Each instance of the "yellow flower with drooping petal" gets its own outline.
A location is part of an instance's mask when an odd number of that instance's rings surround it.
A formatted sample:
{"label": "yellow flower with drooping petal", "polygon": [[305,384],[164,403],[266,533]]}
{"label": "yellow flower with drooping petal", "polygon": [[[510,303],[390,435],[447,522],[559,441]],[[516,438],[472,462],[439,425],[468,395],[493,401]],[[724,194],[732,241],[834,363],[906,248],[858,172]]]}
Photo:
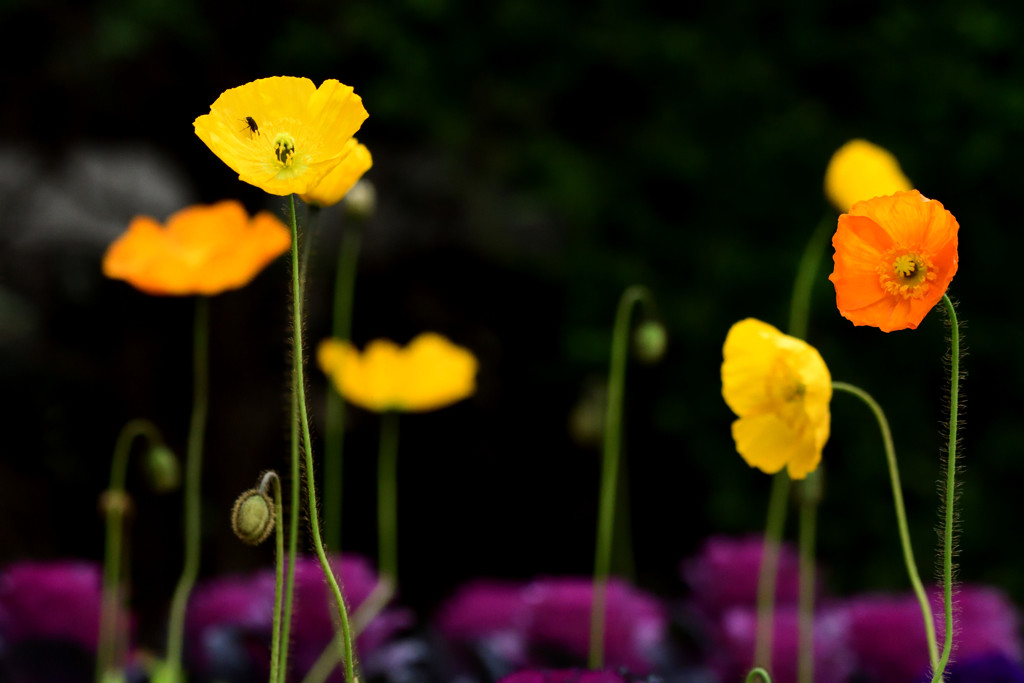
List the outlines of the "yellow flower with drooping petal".
{"label": "yellow flower with drooping petal", "polygon": [[292,234],[281,221],[266,211],[250,218],[242,204],[234,200],[226,200],[213,205],[198,205],[185,208],[172,215],[163,226],[150,217],[140,216],[133,219],[127,231],[111,244],[103,258],[103,272],[107,277],[126,281],[142,291],[153,295],[212,295],[246,285],[275,258],[289,249]]}
{"label": "yellow flower with drooping petal", "polygon": [[739,418],[733,422],[732,433],[738,452],[749,465],[770,474],[776,473],[786,466],[791,479],[802,479],[817,468],[830,431],[830,403],[832,389],[830,373],[818,351],[803,341],[784,334],[769,324],[751,318],[735,323],[728,332],[723,351],[724,359],[721,370],[724,400]]}
{"label": "yellow flower with drooping petal", "polygon": [[323,207],[329,207],[341,201],[359,180],[372,166],[372,156],[366,147],[354,138],[349,141],[347,146],[348,150],[341,162],[314,188],[310,191],[301,195],[301,199],[308,204],[313,204]]}
{"label": "yellow flower with drooping petal", "polygon": [[855,139],[846,143],[835,152],[828,165],[825,176],[825,194],[841,213],[847,213],[856,202],[912,189],[912,185],[903,172],[896,157],[884,148],[862,139]]}
{"label": "yellow flower with drooping petal", "polygon": [[331,338],[320,343],[317,356],[319,366],[329,377],[340,394],[352,403],[377,412],[397,411],[422,412],[439,409],[474,394],[478,363],[473,353],[436,333],[425,333],[419,335],[403,348],[388,340],[376,340],[369,343],[363,353],[359,353],[351,343]]}
{"label": "yellow flower with drooping petal", "polygon": [[194,123],[196,133],[215,154],[239,175],[239,179],[274,195],[303,194],[313,189],[339,164],[350,150],[349,142],[368,115],[359,96],[350,87],[332,79],[324,81],[318,88],[308,78],[272,77],[257,80],[223,92],[210,107],[210,113],[198,117]]}

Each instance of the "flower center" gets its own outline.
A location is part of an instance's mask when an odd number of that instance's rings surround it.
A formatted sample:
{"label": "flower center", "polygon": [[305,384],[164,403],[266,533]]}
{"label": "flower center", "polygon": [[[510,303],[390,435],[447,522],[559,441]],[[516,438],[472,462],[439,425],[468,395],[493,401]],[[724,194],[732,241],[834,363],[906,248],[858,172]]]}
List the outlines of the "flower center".
{"label": "flower center", "polygon": [[784,359],[777,358],[767,373],[767,392],[772,406],[770,410],[795,429],[805,413],[803,402],[807,388],[801,377]]}
{"label": "flower center", "polygon": [[928,283],[937,279],[934,267],[928,258],[917,252],[895,249],[886,254],[877,270],[879,277],[879,283],[883,290],[891,295],[900,296],[906,299],[920,299],[928,293]]}
{"label": "flower center", "polygon": [[295,153],[295,142],[291,135],[287,133],[279,133],[274,140],[274,153],[280,163],[285,166],[290,166]]}

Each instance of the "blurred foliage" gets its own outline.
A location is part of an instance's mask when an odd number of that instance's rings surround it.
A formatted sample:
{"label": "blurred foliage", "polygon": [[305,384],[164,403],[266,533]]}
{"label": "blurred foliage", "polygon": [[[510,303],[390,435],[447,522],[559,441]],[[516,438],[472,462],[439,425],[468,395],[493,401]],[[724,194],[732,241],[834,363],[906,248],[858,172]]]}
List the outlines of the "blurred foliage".
{"label": "blurred foliage", "polygon": [[[626,428],[637,566],[643,582],[677,592],[676,563],[709,534],[761,531],[769,479],[747,468],[734,451],[718,376],[724,334],[734,320],[753,315],[784,328],[795,265],[815,225],[830,211],[821,195],[824,167],[833,150],[851,137],[865,137],[892,150],[924,195],[940,199],[962,223],[961,268],[950,290],[968,324],[966,465],[961,524],[962,578],[999,583],[1024,601],[1024,551],[1008,542],[1024,465],[1020,457],[1024,329],[1012,316],[1020,175],[1017,151],[1024,148],[1024,6],[990,2],[716,2],[664,3],[434,0],[217,4],[186,0],[108,0],[87,5],[9,0],[0,4],[0,21],[20,36],[0,46],[7,106],[0,109],[2,144],[28,144],[51,164],[77,142],[147,140],[189,173],[204,201],[230,197],[280,207],[239,182],[193,136],[190,123],[225,88],[274,73],[336,78],[355,86],[372,114],[359,137],[373,150],[381,210],[371,226],[357,292],[356,341],[385,335],[403,342],[423,329],[438,329],[478,352],[483,363],[478,398],[444,413],[403,421],[399,518],[411,600],[432,603],[469,575],[588,572],[592,558],[597,475],[596,451],[571,443],[566,427],[575,402],[605,369],[615,304],[625,286],[642,282],[654,291],[670,338],[662,365],[630,368]],[[100,555],[100,525],[86,515],[65,530],[45,514],[26,519],[29,500],[11,491],[56,488],[53,501],[88,501],[100,488],[118,425],[145,410],[182,443],[187,409],[188,303],[148,299],[107,282],[76,304],[15,278],[18,253],[5,249],[0,271],[5,301],[31,301],[37,344],[26,363],[3,361],[11,395],[30,396],[3,450],[41,457],[2,459],[4,560],[23,554]],[[945,345],[940,311],[933,312],[918,331],[888,334],[852,327],[835,312],[825,245],[808,340],[820,348],[836,379],[858,383],[877,397],[893,423],[917,555],[926,576],[934,545]],[[224,509],[255,472],[283,458],[284,265],[247,290],[214,301],[214,357],[232,357],[214,372],[209,473],[210,537],[226,538]],[[837,591],[905,588],[880,439],[867,411],[846,396],[835,398],[833,436],[826,452],[819,548],[828,579]],[[377,423],[357,411],[351,436],[346,531],[354,549],[372,554],[372,477]],[[335,234],[327,231],[315,256],[309,325],[314,339],[326,332]],[[175,511],[147,511],[142,504],[137,529],[162,528],[160,561],[170,563],[153,591],[167,589],[175,571]],[[204,559],[207,574],[264,561],[263,555],[226,544]],[[262,436],[236,433],[255,423],[272,425]],[[61,267],[51,255],[36,254],[44,272]]]}

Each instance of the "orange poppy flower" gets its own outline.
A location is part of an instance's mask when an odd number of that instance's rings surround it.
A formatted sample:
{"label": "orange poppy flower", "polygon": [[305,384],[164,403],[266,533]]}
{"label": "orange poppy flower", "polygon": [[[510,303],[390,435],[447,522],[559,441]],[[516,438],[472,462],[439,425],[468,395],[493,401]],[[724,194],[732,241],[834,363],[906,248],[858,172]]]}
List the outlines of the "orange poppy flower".
{"label": "orange poppy flower", "polygon": [[125,232],[109,247],[103,259],[103,273],[108,277],[126,281],[145,293],[157,295],[211,295],[246,285],[267,265],[291,246],[290,231],[272,214],[262,211],[251,219],[239,201],[227,200],[216,204],[191,206],[172,215],[164,226],[147,216],[136,217]]}
{"label": "orange poppy flower", "polygon": [[958,223],[939,201],[926,198],[915,189],[855,203],[850,212],[839,217],[837,231],[833,238],[835,268],[829,279],[834,283],[839,312],[856,325],[871,325],[886,332],[917,327],[926,315],[941,299],[958,268]]}

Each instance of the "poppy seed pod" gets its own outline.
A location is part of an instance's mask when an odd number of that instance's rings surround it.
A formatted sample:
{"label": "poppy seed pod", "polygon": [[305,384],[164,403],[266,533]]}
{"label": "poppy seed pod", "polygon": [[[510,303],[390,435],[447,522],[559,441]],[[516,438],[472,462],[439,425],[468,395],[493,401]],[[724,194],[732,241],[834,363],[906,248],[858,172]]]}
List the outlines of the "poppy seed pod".
{"label": "poppy seed pod", "polygon": [[275,514],[274,505],[270,497],[256,489],[249,489],[241,494],[236,500],[232,510],[231,520],[234,533],[241,540],[250,545],[258,545],[268,538],[274,528],[275,522]]}

